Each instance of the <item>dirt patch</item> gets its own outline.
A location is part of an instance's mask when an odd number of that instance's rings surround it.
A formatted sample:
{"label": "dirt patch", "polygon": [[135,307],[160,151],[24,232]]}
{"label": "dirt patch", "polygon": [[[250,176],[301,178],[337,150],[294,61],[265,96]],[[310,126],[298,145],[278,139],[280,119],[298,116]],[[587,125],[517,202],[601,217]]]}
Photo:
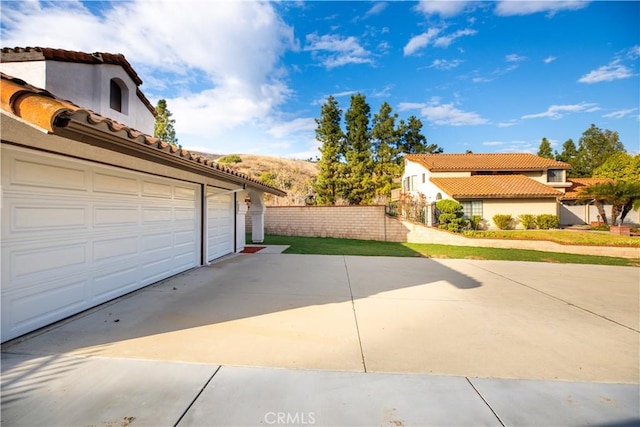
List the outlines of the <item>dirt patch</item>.
{"label": "dirt patch", "polygon": [[466,256],[465,259],[476,260],[486,260],[486,258],[480,256],[470,255],[471,256]]}
{"label": "dirt patch", "polygon": [[240,252],[242,253],[246,253],[250,254],[255,253],[265,248],[266,247],[260,246],[254,246],[250,247],[246,247]]}

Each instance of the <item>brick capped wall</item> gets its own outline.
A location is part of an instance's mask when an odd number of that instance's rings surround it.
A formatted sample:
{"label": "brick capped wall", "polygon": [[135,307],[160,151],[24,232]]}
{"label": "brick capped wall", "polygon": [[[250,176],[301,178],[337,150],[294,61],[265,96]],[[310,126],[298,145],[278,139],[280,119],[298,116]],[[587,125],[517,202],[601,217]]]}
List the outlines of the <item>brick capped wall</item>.
{"label": "brick capped wall", "polygon": [[[265,234],[317,237],[326,237],[347,238],[369,240],[385,240],[385,206],[272,206],[265,209]],[[251,230],[250,212],[247,216],[247,233]]]}

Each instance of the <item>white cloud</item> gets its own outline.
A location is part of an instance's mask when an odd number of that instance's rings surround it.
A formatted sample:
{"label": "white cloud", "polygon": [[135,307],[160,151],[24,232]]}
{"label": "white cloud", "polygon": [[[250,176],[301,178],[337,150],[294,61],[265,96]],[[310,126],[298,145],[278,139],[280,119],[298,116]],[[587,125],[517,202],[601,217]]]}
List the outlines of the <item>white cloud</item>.
{"label": "white cloud", "polygon": [[546,111],[539,113],[525,115],[521,117],[522,119],[547,118],[554,120],[559,119],[570,113],[587,112],[594,112],[601,109],[594,103],[579,103],[581,104],[563,105],[551,105]]}
{"label": "white cloud", "polygon": [[578,10],[587,6],[589,1],[580,0],[562,1],[523,1],[503,0],[498,2],[495,8],[495,13],[500,16],[505,16],[524,15],[545,12],[550,16],[554,15],[558,12],[565,10]]}
{"label": "white cloud", "polygon": [[553,56],[549,56],[542,61],[546,64],[548,64],[555,61],[558,58]]}
{"label": "white cloud", "polygon": [[629,49],[628,53],[627,54],[628,57],[633,60],[639,57],[640,57],[640,45],[636,45]]}
{"label": "white cloud", "polygon": [[441,47],[445,48],[449,46],[452,42],[459,38],[464,36],[473,35],[477,34],[477,31],[472,29],[465,29],[463,30],[459,30],[449,35],[439,37],[434,41],[433,45],[437,47]]}
{"label": "white cloud", "polygon": [[405,56],[411,55],[420,49],[425,47],[440,33],[441,29],[437,28],[430,28],[427,32],[411,38],[403,50]]}
{"label": "white cloud", "polygon": [[443,17],[451,17],[462,13],[470,2],[464,1],[450,1],[421,1],[415,6],[415,10],[428,16],[430,15],[437,14]]}
{"label": "white cloud", "polygon": [[523,56],[516,54],[509,54],[505,56],[505,61],[510,62],[521,62],[527,59],[525,56]]}
{"label": "white cloud", "polygon": [[619,60],[615,60],[610,63],[586,74],[579,79],[578,82],[583,83],[594,83],[606,81],[610,81],[628,78],[633,76],[632,71],[627,67],[621,64]]}
{"label": "white cloud", "polygon": [[518,123],[514,120],[511,120],[507,122],[501,122],[497,124],[498,127],[503,128],[511,127],[516,125]]}
{"label": "white cloud", "polygon": [[608,118],[620,119],[638,110],[638,108],[631,108],[633,109],[628,109],[615,111],[607,114],[605,114],[601,117]]}
{"label": "white cloud", "polygon": [[290,121],[278,123],[270,127],[267,132],[270,135],[276,138],[283,138],[296,133],[305,132],[311,132],[315,130],[317,126],[314,118],[297,118]]}
{"label": "white cloud", "polygon": [[439,97],[435,97],[426,103],[400,103],[398,109],[401,111],[413,109],[419,109],[421,116],[426,118],[430,122],[437,125],[460,126],[488,124],[488,120],[473,112],[466,112],[458,109],[452,103],[444,104],[440,103]]}
{"label": "white cloud", "polygon": [[320,36],[316,33],[306,35],[306,43],[304,49],[306,51],[310,51],[316,60],[320,61],[323,66],[328,69],[349,64],[357,64],[372,63],[371,53],[362,47],[354,36],[347,37],[343,37],[339,35],[326,35]]}
{"label": "white cloud", "polygon": [[505,144],[504,142],[498,141],[485,141],[487,142],[483,142],[482,145],[487,146],[501,146]]}
{"label": "white cloud", "polygon": [[373,4],[373,6],[364,14],[365,18],[382,13],[387,7],[389,5],[385,2],[377,2]]}
{"label": "white cloud", "polygon": [[105,3],[100,15],[94,15],[79,2],[15,2],[10,9],[2,5],[3,44],[11,46],[51,46],[69,50],[117,52],[123,53],[146,82],[142,89],[152,99],[159,91],[166,100],[176,120],[176,128],[180,141],[201,139],[207,141],[233,127],[249,123],[264,122],[292,93],[283,79],[280,60],[285,50],[296,49],[292,28],[283,22],[269,2],[190,2],[137,0],[129,2]]}
{"label": "white cloud", "polygon": [[459,66],[463,61],[459,59],[452,60],[442,59],[435,59],[429,67],[431,68],[435,68],[439,70],[450,70],[455,68]]}
{"label": "white cloud", "polygon": [[477,34],[477,31],[472,29],[463,29],[447,35],[440,35],[442,32],[442,28],[431,28],[426,32],[413,37],[412,37],[405,46],[403,52],[406,57],[415,53],[419,50],[426,47],[431,44],[435,47],[444,48],[448,47],[456,40],[462,37]]}

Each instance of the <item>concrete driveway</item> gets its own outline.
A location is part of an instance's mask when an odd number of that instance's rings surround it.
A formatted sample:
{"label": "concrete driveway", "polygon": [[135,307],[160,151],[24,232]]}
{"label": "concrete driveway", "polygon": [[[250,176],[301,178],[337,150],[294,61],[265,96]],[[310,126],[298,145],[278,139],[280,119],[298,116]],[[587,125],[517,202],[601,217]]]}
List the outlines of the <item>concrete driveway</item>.
{"label": "concrete driveway", "polygon": [[[3,419],[37,423],[33,408],[49,387],[59,387],[84,402],[88,399],[85,387],[104,380],[121,391],[111,395],[113,416],[102,405],[99,418],[64,418],[61,423],[115,423],[203,425],[304,424],[407,424],[472,425],[545,423],[536,407],[547,400],[561,404],[548,421],[572,424],[601,417],[603,422],[640,422],[638,406],[640,375],[639,268],[469,260],[264,254],[232,256],[217,263],[176,276],[17,341],[3,345]],[[319,390],[327,396],[352,396],[351,387],[357,383],[379,395],[381,383],[409,394],[389,394],[386,405],[368,398],[356,405],[362,417],[345,418],[341,412],[319,410],[308,390]],[[121,410],[132,402],[124,396],[149,393],[149,386],[164,390],[158,399],[172,402],[147,412],[128,418]],[[439,410],[426,408],[419,391],[439,397]],[[522,400],[520,410],[507,403],[517,390]],[[239,403],[254,398],[256,415]],[[442,390],[449,390],[453,407],[442,403]],[[368,406],[387,410],[369,419]],[[579,403],[572,412],[564,412],[572,397]],[[308,406],[290,395],[298,387],[297,399],[309,398]],[[143,375],[131,384],[125,379],[132,375]],[[176,384],[169,392],[161,386],[168,382]],[[405,397],[394,406],[392,395]],[[288,398],[275,403],[279,391]],[[297,415],[279,420],[280,413]],[[36,378],[48,378],[46,388]],[[234,391],[244,390],[228,402]],[[214,418],[210,408],[218,408]]]}

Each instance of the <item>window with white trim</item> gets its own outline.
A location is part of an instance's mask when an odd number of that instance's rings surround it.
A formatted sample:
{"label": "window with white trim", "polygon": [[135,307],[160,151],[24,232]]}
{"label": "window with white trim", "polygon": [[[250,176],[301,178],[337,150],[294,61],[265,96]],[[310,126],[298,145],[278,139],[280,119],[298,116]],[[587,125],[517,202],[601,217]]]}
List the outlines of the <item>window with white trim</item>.
{"label": "window with white trim", "polygon": [[563,182],[563,170],[560,169],[558,170],[551,169],[547,171],[547,182]]}
{"label": "window with white trim", "polygon": [[483,213],[483,204],[482,200],[475,200],[471,201],[464,201],[460,202],[463,208],[463,218],[469,219],[473,216],[480,216],[482,219]]}

